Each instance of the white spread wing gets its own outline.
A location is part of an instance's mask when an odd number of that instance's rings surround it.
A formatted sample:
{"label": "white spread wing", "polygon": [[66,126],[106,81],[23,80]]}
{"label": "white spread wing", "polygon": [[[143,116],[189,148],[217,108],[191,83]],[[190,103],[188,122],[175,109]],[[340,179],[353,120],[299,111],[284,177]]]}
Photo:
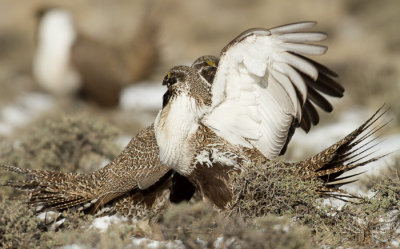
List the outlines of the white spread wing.
{"label": "white spread wing", "polygon": [[[307,81],[317,82],[319,71],[324,71],[329,75],[335,74],[323,66],[305,57],[309,55],[322,55],[328,50],[325,46],[310,44],[310,42],[319,42],[326,38],[325,34],[317,32],[303,32],[303,30],[313,27],[316,22],[303,22],[278,27],[269,30],[260,28],[247,30],[237,37],[222,50],[219,64],[212,88],[212,108],[202,121],[219,135],[231,143],[251,148],[255,147],[268,158],[273,158],[279,155],[287,140],[289,131],[294,121],[301,123],[303,107],[310,105],[310,85]],[[317,93],[312,89],[312,98]],[[307,117],[309,123],[311,117]]]}

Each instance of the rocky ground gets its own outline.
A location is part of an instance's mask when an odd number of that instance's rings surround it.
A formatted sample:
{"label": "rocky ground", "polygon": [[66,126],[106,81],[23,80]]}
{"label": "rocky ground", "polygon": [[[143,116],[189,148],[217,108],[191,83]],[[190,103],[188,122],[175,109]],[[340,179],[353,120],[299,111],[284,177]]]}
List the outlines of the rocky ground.
{"label": "rocky ground", "polygon": [[[161,51],[161,59],[150,79],[125,89],[120,106],[114,109],[103,109],[81,101],[61,100],[43,91],[32,78],[31,67],[35,43],[35,10],[43,5],[54,5],[54,1],[28,1],[0,0],[0,160],[14,163],[22,167],[88,172],[99,167],[116,155],[132,136],[153,121],[159,107],[164,88],[159,85],[167,70],[176,64],[189,64],[200,55],[211,54],[216,55],[233,37],[249,27],[272,27],[286,23],[307,20],[318,20],[317,29],[328,32],[329,38],[325,43],[330,49],[321,60],[340,75],[339,80],[346,89],[344,99],[332,99],[335,109],[332,114],[322,115],[321,124],[308,134],[298,130],[284,160],[299,160],[323,149],[355,128],[384,103],[390,108],[384,119],[391,121],[382,132],[381,153],[395,151],[390,156],[371,166],[361,181],[348,187],[349,191],[365,194],[369,199],[359,205],[323,203],[307,203],[314,208],[319,205],[325,214],[291,213],[290,209],[283,213],[273,212],[244,221],[239,217],[232,218],[219,214],[203,203],[194,203],[172,207],[158,224],[125,220],[119,217],[96,219],[92,217],[84,219],[77,214],[67,214],[64,224],[55,230],[43,230],[43,221],[33,215],[33,211],[23,206],[24,196],[9,189],[0,188],[0,239],[3,247],[26,248],[60,247],[65,248],[268,248],[360,247],[398,247],[400,242],[399,218],[400,184],[398,175],[400,139],[400,36],[398,29],[400,22],[400,2],[395,0],[375,1],[371,0],[335,1],[305,0],[300,2],[251,0],[247,1],[177,1],[153,1],[160,21],[159,43]],[[57,5],[67,7],[72,11],[79,29],[88,35],[111,44],[120,44],[128,40],[137,26],[146,1],[117,0],[113,1],[91,0],[87,1],[58,1]],[[76,144],[77,134],[87,134],[90,146],[83,148]],[[11,177],[1,172],[0,180]],[[102,150],[93,150],[91,146],[100,146]]]}

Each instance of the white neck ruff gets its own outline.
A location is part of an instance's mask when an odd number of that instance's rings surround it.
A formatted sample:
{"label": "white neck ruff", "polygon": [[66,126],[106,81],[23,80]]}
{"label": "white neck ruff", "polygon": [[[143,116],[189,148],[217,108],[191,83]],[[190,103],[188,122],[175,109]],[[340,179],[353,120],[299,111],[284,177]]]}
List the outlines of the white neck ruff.
{"label": "white neck ruff", "polygon": [[159,113],[154,124],[156,140],[160,151],[160,158],[161,162],[176,170],[179,174],[188,175],[193,170],[190,165],[193,158],[194,151],[190,147],[189,141],[191,137],[197,130],[199,126],[200,119],[204,114],[204,108],[198,105],[194,99],[184,94],[177,97],[162,110]]}

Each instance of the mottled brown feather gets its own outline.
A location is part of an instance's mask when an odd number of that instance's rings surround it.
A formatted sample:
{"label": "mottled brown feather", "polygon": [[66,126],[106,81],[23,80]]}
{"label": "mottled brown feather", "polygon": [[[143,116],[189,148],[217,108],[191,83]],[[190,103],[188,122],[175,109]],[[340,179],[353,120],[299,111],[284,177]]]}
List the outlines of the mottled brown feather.
{"label": "mottled brown feather", "polygon": [[146,179],[149,189],[167,174],[171,169],[161,164],[158,157],[158,147],[155,139],[153,126],[152,125],[135,136],[122,152],[108,165],[90,174],[86,174],[55,172],[40,170],[35,170],[23,169],[11,166],[0,165],[2,169],[25,175],[25,180],[17,181],[10,181],[3,184],[4,185],[30,191],[30,196],[29,203],[36,206],[43,206],[43,209],[55,209],[61,211],[67,209],[79,209],[90,210],[91,213],[97,213],[100,209],[116,199],[121,203],[126,203],[123,197],[132,199],[132,195],[126,195],[127,193],[136,192],[152,194],[151,192],[139,189],[138,183]]}

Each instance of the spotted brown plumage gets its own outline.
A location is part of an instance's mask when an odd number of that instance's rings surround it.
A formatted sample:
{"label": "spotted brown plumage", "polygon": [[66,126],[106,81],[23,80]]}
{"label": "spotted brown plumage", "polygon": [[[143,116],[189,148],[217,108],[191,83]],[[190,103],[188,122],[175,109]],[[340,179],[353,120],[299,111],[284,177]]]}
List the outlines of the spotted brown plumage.
{"label": "spotted brown plumage", "polygon": [[[232,136],[237,136],[236,132],[248,132],[244,129],[254,129],[251,125],[247,128],[245,122],[229,123],[226,127],[209,120],[215,109],[224,104],[225,99],[215,105],[214,88],[222,62],[217,63],[204,63],[215,69],[214,80],[208,80],[200,73],[202,68],[183,66],[173,67],[164,78],[163,83],[168,88],[166,93],[168,96],[154,123],[155,134],[160,153],[160,161],[191,181],[206,199],[210,200],[217,208],[226,209],[232,202],[232,180],[240,173],[246,170],[246,165],[256,161],[260,161],[267,165],[283,165],[292,170],[286,172],[305,179],[320,180],[325,184],[318,192],[323,193],[339,191],[338,187],[348,182],[335,182],[347,179],[338,176],[351,169],[366,164],[373,160],[377,160],[379,157],[354,165],[351,159],[358,156],[364,152],[352,148],[365,139],[364,134],[369,137],[372,133],[366,132],[367,128],[378,119],[372,118],[350,135],[331,147],[313,157],[302,162],[292,163],[285,163],[280,161],[274,156],[270,157],[260,151],[252,142],[252,138],[248,138],[242,143],[230,140],[220,134],[223,129],[230,129],[229,125],[239,126],[237,130],[230,130]],[[312,89],[304,100],[299,96],[299,102],[304,102],[303,108],[297,111],[303,112],[301,118],[308,119],[316,125],[319,116],[310,100],[322,107],[325,111],[329,111],[330,105],[316,90]],[[228,99],[228,103],[234,105],[240,102],[241,94],[240,89],[232,89],[236,91],[231,97],[229,92],[230,82],[226,81],[220,98]],[[333,76],[332,71],[317,63],[304,59],[307,65],[313,67],[313,73],[320,73],[323,77]],[[217,120],[223,122],[224,118],[231,118],[228,108],[223,112],[218,112]],[[236,118],[238,114],[248,119],[246,105],[243,113],[238,113],[232,109],[232,117]],[[292,134],[289,134],[279,152],[282,153]],[[237,73],[239,78],[245,68],[239,68]],[[304,89],[311,88],[304,78]],[[248,79],[257,78],[250,73]],[[318,83],[318,77],[314,75],[314,81]],[[289,128],[297,128],[292,122]],[[312,78],[308,74],[301,72],[306,77]],[[330,92],[328,87],[322,91]],[[333,84],[332,89],[336,89],[337,85]],[[339,95],[332,91],[332,96]],[[228,50],[223,50],[222,54],[227,53]],[[193,64],[200,65],[205,61]],[[292,74],[297,72],[288,69]],[[312,46],[303,49],[313,49]],[[224,63],[230,65],[230,60]],[[251,33],[245,32],[241,36]],[[233,106],[240,109],[242,106]],[[244,95],[247,89],[243,89]],[[343,160],[337,160],[338,156]]]}
{"label": "spotted brown plumage", "polygon": [[[351,169],[365,165],[380,158],[379,156],[367,160],[363,157],[372,147],[367,144],[361,144],[379,128],[372,127],[384,113],[379,109],[374,115],[358,128],[347,136],[328,148],[308,159],[293,163],[286,163],[277,159],[273,160],[267,159],[257,150],[232,146],[205,126],[200,126],[192,138],[190,143],[196,156],[192,158],[193,171],[185,177],[179,176],[181,184],[174,182],[174,174],[169,167],[161,164],[158,159],[158,149],[152,125],[140,133],[128,144],[126,149],[111,163],[105,167],[90,174],[67,173],[25,169],[11,166],[0,165],[2,169],[25,175],[25,180],[7,182],[2,185],[28,190],[30,194],[28,203],[35,206],[42,206],[42,210],[54,210],[76,209],[99,215],[117,214],[134,218],[156,220],[169,204],[173,193],[176,202],[184,199],[188,200],[193,194],[194,189],[184,180],[188,179],[206,199],[210,200],[215,206],[222,209],[229,208],[232,200],[236,193],[232,191],[232,182],[239,173],[246,168],[246,164],[258,162],[273,167],[280,167],[285,166],[285,172],[306,179],[323,181],[324,185],[318,192],[322,195],[333,196],[340,186],[351,182],[354,174],[346,177],[340,177],[344,173]],[[139,187],[140,182],[149,178],[154,183],[144,189]],[[162,177],[160,172],[166,172]]]}
{"label": "spotted brown plumage", "polygon": [[[352,165],[352,158],[365,152],[352,150],[364,137],[373,134],[366,129],[377,120],[373,118],[349,136],[312,158],[302,162],[292,163],[277,162],[276,156],[282,152],[282,147],[275,151],[272,158],[268,157],[253,144],[252,135],[257,136],[257,126],[253,123],[246,123],[246,118],[250,118],[252,110],[247,108],[253,100],[257,100],[257,93],[264,90],[271,85],[277,88],[276,82],[265,82],[256,75],[262,71],[247,53],[248,62],[243,59],[240,63],[238,72],[234,71],[239,78],[241,73],[246,76],[243,80],[261,80],[255,83],[251,82],[245,89],[221,81],[219,70],[227,70],[229,62],[222,59],[216,63],[207,59],[198,61],[190,67],[180,66],[172,68],[162,82],[168,87],[163,103],[163,108],[158,115],[153,126],[140,133],[114,161],[104,168],[87,175],[81,174],[38,171],[27,171],[12,167],[3,166],[3,168],[28,175],[28,179],[18,182],[10,182],[5,185],[24,188],[33,188],[31,199],[31,203],[59,210],[74,208],[82,209],[91,213],[118,213],[124,215],[142,217],[149,215],[156,216],[172,201],[189,200],[196,190],[220,209],[228,208],[232,200],[232,180],[251,163],[258,161],[268,165],[287,165],[293,170],[288,173],[307,179],[320,179],[325,185],[321,191],[336,191],[341,184],[334,181],[347,179],[339,176],[351,168],[364,165],[367,161]],[[304,78],[298,78],[302,73],[317,83],[319,75],[329,76],[330,71],[316,62],[311,62],[300,54],[290,54],[296,52],[323,54],[325,47],[297,43],[309,39],[318,41],[324,38],[324,34],[296,33],[291,31],[311,27],[313,23],[308,22],[284,26],[278,29],[245,32],[241,36],[240,41],[247,41],[252,45],[262,35],[268,42],[271,37],[291,43],[283,45],[283,53],[275,55],[289,63],[284,65],[277,63],[270,74],[277,73],[288,91],[285,99],[292,103],[310,105],[306,97],[308,86]],[[294,128],[293,121],[306,116],[308,112],[303,108],[298,109],[292,105],[295,110],[289,117],[286,127]],[[222,109],[213,116],[215,122],[208,122],[204,118],[221,105],[227,107],[226,98],[233,109]],[[231,140],[219,132],[226,128],[235,139]],[[329,106],[317,96],[315,100],[328,110]],[[289,141],[284,135],[280,141],[279,147]],[[338,95],[339,87],[333,83],[334,94]],[[315,112],[307,116],[316,123]],[[283,73],[279,71],[279,65],[289,71]],[[248,101],[249,105],[240,102],[242,96]],[[293,81],[285,82],[285,78],[293,76]],[[256,67],[254,72],[247,72],[252,66]],[[229,49],[223,51],[222,56],[227,56]],[[231,119],[229,124],[224,123],[224,118]],[[238,43],[234,42],[230,48],[234,48]],[[288,93],[295,89],[294,96]],[[295,86],[302,92],[297,94]],[[246,95],[247,89],[252,94]],[[243,67],[247,63],[250,68]],[[268,95],[276,100],[274,95]],[[268,101],[269,98],[259,98]],[[282,102],[282,107],[288,103]],[[259,116],[266,114],[262,111]]]}
{"label": "spotted brown plumage", "polygon": [[[366,156],[370,155],[370,151],[376,144],[372,145],[365,141],[383,126],[373,127],[373,126],[385,112],[380,109],[358,128],[338,142],[310,158],[299,162],[287,163],[277,159],[272,160],[265,157],[256,149],[250,149],[239,146],[233,146],[217,135],[206,126],[200,125],[187,144],[193,153],[189,171],[182,171],[181,174],[185,175],[196,187],[204,197],[217,207],[221,209],[227,209],[233,205],[234,197],[237,193],[233,192],[233,188],[234,180],[241,172],[246,171],[247,165],[258,162],[263,164],[267,167],[283,167],[284,173],[299,177],[304,180],[316,181],[321,181],[322,187],[316,189],[317,193],[322,196],[341,196],[342,191],[340,187],[355,181],[355,177],[361,173],[351,174],[344,177],[340,177],[346,172],[357,167],[361,167],[379,159],[386,155],[381,155],[375,156],[365,159]],[[179,172],[179,168],[175,169]]]}
{"label": "spotted brown plumage", "polygon": [[153,126],[151,125],[133,138],[122,152],[110,163],[103,168],[89,174],[54,172],[43,170],[33,170],[20,168],[12,166],[0,165],[3,169],[27,176],[23,181],[11,181],[3,184],[30,192],[28,204],[42,207],[42,210],[55,210],[62,211],[68,209],[78,209],[88,213],[102,215],[115,213],[120,215],[141,218],[157,217],[159,211],[167,206],[170,201],[177,202],[190,199],[195,190],[192,184],[185,178],[178,175],[159,161],[158,146],[155,139]]}
{"label": "spotted brown plumage", "polygon": [[217,57],[210,55],[206,55],[198,58],[191,66],[191,67],[195,69],[198,73],[205,81],[210,86],[209,90],[211,94],[211,86],[215,76],[218,66],[219,60]]}
{"label": "spotted brown plumage", "polygon": [[[92,173],[88,174],[54,172],[43,170],[36,170],[24,169],[11,166],[1,166],[2,168],[16,173],[25,175],[27,179],[20,181],[13,181],[5,183],[5,185],[21,189],[30,191],[29,203],[38,206],[42,206],[43,210],[53,209],[61,211],[68,209],[80,209],[90,213],[98,213],[106,206],[112,206],[114,211],[124,215],[129,214],[135,216],[135,212],[140,212],[141,206],[144,205],[149,209],[154,204],[159,202],[156,197],[163,197],[160,199],[169,199],[164,196],[169,194],[169,190],[171,180],[169,175],[163,178],[171,169],[161,164],[158,158],[158,148],[155,141],[153,128],[150,126],[134,137],[122,152],[110,163],[106,166]],[[132,205],[124,206],[123,203],[131,203]],[[133,209],[136,205],[139,209]]]}

